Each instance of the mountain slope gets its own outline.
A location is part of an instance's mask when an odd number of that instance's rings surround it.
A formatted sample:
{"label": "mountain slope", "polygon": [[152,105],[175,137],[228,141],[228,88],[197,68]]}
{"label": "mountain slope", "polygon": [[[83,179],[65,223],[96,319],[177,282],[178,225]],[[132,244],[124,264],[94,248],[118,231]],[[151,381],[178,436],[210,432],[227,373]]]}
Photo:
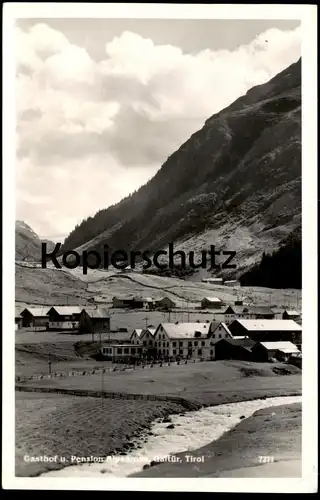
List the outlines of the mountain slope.
{"label": "mountain slope", "polygon": [[136,192],[119,203],[90,217],[73,230],[66,239],[62,250],[73,249],[95,249],[101,252],[104,244],[108,244],[111,249],[138,250],[165,248],[169,242],[175,242],[175,248],[195,251],[207,248],[211,244],[237,251],[237,274],[259,261],[263,250],[273,251],[288,234],[301,224],[301,59],[267,83],[253,88],[228,107],[208,119],[201,130],[192,135],[175,153],[171,155],[154,177]]}
{"label": "mountain slope", "polygon": [[53,249],[55,245],[52,241],[46,240],[40,240],[39,236],[24,222],[18,220],[15,224],[15,261],[32,261],[39,262],[41,259],[41,243],[46,241],[47,245],[47,252]]}

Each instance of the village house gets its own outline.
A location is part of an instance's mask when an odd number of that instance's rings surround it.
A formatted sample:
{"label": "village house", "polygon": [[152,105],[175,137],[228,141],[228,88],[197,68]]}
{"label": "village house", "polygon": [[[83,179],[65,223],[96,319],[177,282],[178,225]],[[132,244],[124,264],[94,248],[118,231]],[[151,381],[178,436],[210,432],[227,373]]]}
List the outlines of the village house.
{"label": "village house", "polygon": [[237,319],[274,319],[274,314],[271,309],[265,306],[251,306],[233,305],[229,305],[224,312],[225,322],[228,324]]}
{"label": "village house", "polygon": [[49,318],[47,314],[47,308],[42,306],[43,307],[34,307],[26,308],[19,314],[22,318],[22,327],[42,327],[47,328],[49,324]]}
{"label": "village house", "polygon": [[74,331],[79,329],[79,321],[82,309],[80,306],[52,306],[47,312],[49,319],[49,330],[62,331],[69,330]]}
{"label": "village house", "polygon": [[114,308],[118,308],[141,309],[149,309],[153,308],[153,299],[149,297],[145,298],[139,296],[135,296],[129,297],[130,296],[122,297],[118,297],[114,296],[112,300],[113,306]]}
{"label": "village house", "polygon": [[240,337],[236,338],[225,338],[218,341],[215,345],[215,360],[229,359],[246,360],[248,361],[252,359],[252,355],[251,348],[255,345],[255,341],[252,340],[247,337]]}
{"label": "village house", "polygon": [[291,356],[295,354],[299,354],[300,352],[296,345],[288,341],[277,341],[275,342],[259,342],[255,344],[252,348],[252,354],[254,360],[264,362],[268,361],[273,358],[279,361],[287,361]]}
{"label": "village house", "polygon": [[87,308],[82,309],[79,320],[79,332],[82,333],[106,332],[110,332],[110,315],[108,309],[104,308]]}
{"label": "village house", "polygon": [[301,316],[299,312],[295,310],[286,310],[283,312],[282,319],[291,319],[295,321],[301,318],[299,317]]}
{"label": "village house", "polygon": [[174,309],[172,308],[176,307],[176,303],[168,297],[166,296],[164,297],[159,297],[155,299],[154,300],[154,306],[156,309],[169,310]]}
{"label": "village house", "polygon": [[213,297],[206,297],[202,299],[201,304],[201,308],[204,309],[221,309],[222,302],[219,298]]}
{"label": "village house", "polygon": [[233,336],[247,336],[251,339],[257,342],[265,342],[288,341],[293,343],[299,347],[301,345],[302,337],[302,327],[292,320],[265,320],[243,319],[239,319],[234,321],[228,326]]}
{"label": "village house", "polygon": [[101,353],[105,359],[110,360],[114,362],[125,362],[129,363],[136,359],[141,358],[142,348],[131,344],[108,344],[101,347]]}

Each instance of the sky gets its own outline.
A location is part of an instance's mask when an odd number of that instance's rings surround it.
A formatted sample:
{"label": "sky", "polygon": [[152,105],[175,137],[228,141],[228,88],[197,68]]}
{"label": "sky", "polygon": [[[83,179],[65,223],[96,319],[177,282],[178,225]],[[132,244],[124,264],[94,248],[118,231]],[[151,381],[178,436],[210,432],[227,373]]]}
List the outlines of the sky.
{"label": "sky", "polygon": [[19,19],[15,27],[17,146],[16,157],[16,218],[25,221],[40,237],[62,242],[72,229],[84,219],[117,202],[137,189],[154,175],[168,157],[195,132],[203,126],[206,119],[227,106],[254,86],[264,83],[301,57],[301,35],[299,21],[251,20],[160,20],[138,19]]}

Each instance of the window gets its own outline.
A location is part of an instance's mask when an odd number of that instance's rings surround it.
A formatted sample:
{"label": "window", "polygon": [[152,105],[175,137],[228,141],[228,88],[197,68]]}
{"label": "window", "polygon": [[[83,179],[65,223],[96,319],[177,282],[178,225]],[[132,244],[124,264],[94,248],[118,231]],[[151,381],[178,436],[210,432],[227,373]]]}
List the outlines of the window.
{"label": "window", "polygon": [[129,354],[129,348],[124,348],[124,354]]}
{"label": "window", "polygon": [[179,351],[179,355],[183,355],[183,349],[180,349]]}
{"label": "window", "polygon": [[211,349],[210,351],[210,355],[213,356],[214,351]]}
{"label": "window", "polygon": [[183,346],[183,342],[181,340],[179,343],[179,346]]}
{"label": "window", "polygon": [[167,347],[166,346],[166,342],[163,342],[163,348]]}
{"label": "window", "polygon": [[152,340],[149,340],[149,345],[152,345],[153,344]]}
{"label": "window", "polygon": [[219,334],[219,338],[222,338],[222,336],[223,335]]}
{"label": "window", "polygon": [[194,341],[194,346],[198,346],[198,341]]}
{"label": "window", "polygon": [[135,354],[136,353],[136,349],[135,348],[131,348],[131,354]]}
{"label": "window", "polygon": [[117,352],[118,354],[122,354],[122,348],[117,348]]}
{"label": "window", "polygon": [[174,349],[173,352],[173,356],[177,355],[176,354],[176,349]]}
{"label": "window", "polygon": [[172,343],[173,347],[176,347],[176,341],[175,341]]}
{"label": "window", "polygon": [[146,341],[143,341],[143,346],[146,346]]}
{"label": "window", "polygon": [[213,346],[214,344],[214,342],[210,342],[210,346]]}
{"label": "window", "polygon": [[167,342],[167,347],[169,347],[169,342]]}
{"label": "window", "polygon": [[198,355],[201,356],[202,356],[202,349],[198,349]]}
{"label": "window", "polygon": [[201,346],[205,346],[205,341],[202,341],[201,344]]}
{"label": "window", "polygon": [[188,347],[192,347],[192,343],[190,340],[188,343]]}

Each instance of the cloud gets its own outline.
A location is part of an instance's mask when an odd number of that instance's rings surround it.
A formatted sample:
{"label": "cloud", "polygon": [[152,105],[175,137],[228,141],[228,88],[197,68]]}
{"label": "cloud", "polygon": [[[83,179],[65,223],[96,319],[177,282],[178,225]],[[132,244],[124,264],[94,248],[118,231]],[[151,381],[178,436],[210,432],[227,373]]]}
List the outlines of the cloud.
{"label": "cloud", "polygon": [[[105,45],[105,58],[101,61],[93,61],[85,49],[69,42],[63,34],[41,22],[27,31],[16,28],[17,94],[18,139],[17,172],[19,180],[19,219],[27,213],[29,223],[44,230],[49,224],[59,232],[71,230],[75,222],[116,201],[147,180],[175,150],[213,114],[227,106],[254,85],[263,83],[300,57],[300,27],[290,31],[271,29],[261,34],[249,43],[233,51],[221,50],[203,50],[194,54],[184,54],[181,48],[168,45],[157,45],[150,39],[143,38],[139,34],[126,31]],[[39,195],[47,197],[43,204],[44,212],[35,211],[29,196],[39,200]],[[56,214],[54,224],[45,218],[55,210]],[[121,175],[118,183],[115,174]],[[110,163],[113,169],[110,177]]]}

